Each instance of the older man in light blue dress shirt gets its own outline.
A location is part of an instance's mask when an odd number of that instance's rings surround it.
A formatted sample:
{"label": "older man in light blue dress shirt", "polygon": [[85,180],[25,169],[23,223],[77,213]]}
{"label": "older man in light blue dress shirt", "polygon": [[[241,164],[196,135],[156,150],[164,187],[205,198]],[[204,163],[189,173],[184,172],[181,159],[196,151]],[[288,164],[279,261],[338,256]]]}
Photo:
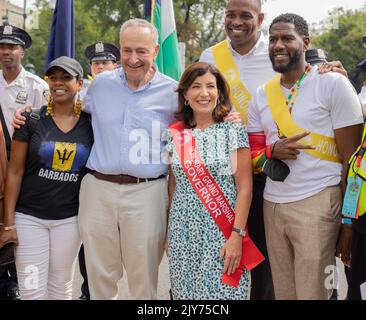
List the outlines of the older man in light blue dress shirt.
{"label": "older man in light blue dress shirt", "polygon": [[158,268],[163,255],[166,232],[168,195],[166,178],[167,166],[162,156],[163,151],[162,133],[172,121],[174,112],[177,107],[176,82],[157,71],[153,63],[159,49],[156,29],[144,20],[132,19],[122,25],[120,35],[122,69],[105,72],[94,79],[85,98],[85,111],[91,113],[95,141],[87,165],[91,172],[84,177],[81,185],[79,219],[81,237],[84,244],[91,299],[116,299],[118,295],[117,283],[126,269],[131,297],[135,299],[157,299]]}

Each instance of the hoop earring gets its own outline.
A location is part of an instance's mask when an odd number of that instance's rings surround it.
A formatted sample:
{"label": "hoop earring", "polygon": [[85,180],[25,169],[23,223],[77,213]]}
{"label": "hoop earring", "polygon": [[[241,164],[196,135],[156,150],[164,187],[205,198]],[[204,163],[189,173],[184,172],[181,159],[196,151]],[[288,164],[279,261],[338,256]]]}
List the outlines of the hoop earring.
{"label": "hoop earring", "polygon": [[82,101],[80,97],[80,93],[78,93],[77,101],[75,102],[74,107],[74,112],[77,117],[79,117],[81,113],[82,109],[83,106]]}
{"label": "hoop earring", "polygon": [[220,105],[221,104],[220,97],[219,99],[218,97],[216,106]]}
{"label": "hoop earring", "polygon": [[48,116],[52,116],[53,118],[54,114],[54,109],[55,103],[53,98],[50,94],[49,97],[48,101],[45,115]]}

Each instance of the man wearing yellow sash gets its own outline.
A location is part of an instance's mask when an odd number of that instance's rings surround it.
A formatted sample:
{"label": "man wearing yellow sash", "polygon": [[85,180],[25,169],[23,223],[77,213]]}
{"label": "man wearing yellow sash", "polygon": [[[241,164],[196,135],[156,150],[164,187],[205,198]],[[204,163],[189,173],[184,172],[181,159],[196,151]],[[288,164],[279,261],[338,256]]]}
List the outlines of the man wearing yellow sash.
{"label": "man wearing yellow sash", "polygon": [[329,299],[333,288],[327,280],[334,264],[334,255],[336,247],[338,253],[347,252],[345,241],[349,239],[350,229],[348,225],[341,226],[341,212],[342,193],[345,189],[345,176],[347,172],[347,162],[357,147],[361,137],[363,119],[360,104],[354,89],[346,77],[337,73],[318,74],[316,66],[312,67],[305,62],[305,54],[310,42],[308,26],[303,18],[294,14],[284,14],[274,19],[270,27],[269,53],[273,68],[279,75],[258,90],[249,109],[248,118],[248,132],[255,133],[264,132],[272,159],[284,160],[291,172],[283,182],[276,182],[267,178],[264,194],[264,217],[267,245],[270,260],[276,299]]}
{"label": "man wearing yellow sash", "polygon": [[[226,6],[224,23],[228,38],[214,46],[203,51],[200,60],[213,64],[219,69],[229,83],[231,91],[231,100],[235,108],[239,112],[244,123],[247,123],[247,112],[250,101],[255,94],[258,87],[275,76],[268,54],[268,43],[260,29],[264,16],[262,12],[260,0],[230,0]],[[267,260],[251,271],[251,300],[263,300],[274,299],[273,287],[265,240],[263,216],[263,192],[265,181],[265,175],[261,173],[261,165],[266,159],[263,152],[255,152],[253,161],[256,173],[253,177],[253,199],[248,222],[249,233]],[[252,136],[249,141],[252,145]]]}

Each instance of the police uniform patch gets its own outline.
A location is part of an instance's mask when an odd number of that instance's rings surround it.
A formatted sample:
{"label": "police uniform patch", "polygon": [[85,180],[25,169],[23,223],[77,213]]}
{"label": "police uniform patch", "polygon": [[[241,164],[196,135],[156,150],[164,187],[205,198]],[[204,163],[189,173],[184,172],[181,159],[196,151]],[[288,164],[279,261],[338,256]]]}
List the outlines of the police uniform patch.
{"label": "police uniform patch", "polygon": [[17,95],[15,101],[16,103],[25,104],[27,100],[28,95],[27,92],[23,91],[20,91]]}
{"label": "police uniform patch", "polygon": [[13,27],[9,25],[7,25],[4,27],[3,34],[4,35],[12,35],[13,33]]}
{"label": "police uniform patch", "polygon": [[46,100],[48,98],[49,94],[49,90],[48,89],[44,89],[42,93],[43,96]]}
{"label": "police uniform patch", "polygon": [[95,46],[95,52],[98,53],[103,53],[104,51],[104,44],[102,43],[97,43]]}

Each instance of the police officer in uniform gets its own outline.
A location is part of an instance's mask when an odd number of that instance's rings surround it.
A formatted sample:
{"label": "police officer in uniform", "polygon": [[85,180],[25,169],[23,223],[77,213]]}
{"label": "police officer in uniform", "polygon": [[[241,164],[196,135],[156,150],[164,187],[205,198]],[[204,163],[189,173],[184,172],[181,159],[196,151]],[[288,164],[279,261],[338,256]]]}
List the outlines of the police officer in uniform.
{"label": "police officer in uniform", "polygon": [[322,64],[326,62],[327,62],[327,55],[325,51],[321,49],[315,48],[310,48],[312,49],[308,49],[305,54],[305,58],[306,62],[310,63],[311,65],[315,65]]}
{"label": "police officer in uniform", "polygon": [[99,42],[89,46],[85,50],[85,55],[90,62],[91,69],[91,73],[93,76],[107,70],[113,70],[117,68],[117,63],[120,59],[120,53],[118,48],[112,44],[108,43]]}
{"label": "police officer in uniform", "polygon": [[88,75],[88,79],[85,79],[84,82],[83,89],[81,93],[82,97],[85,96],[87,89],[89,86],[95,75],[99,74],[105,71],[110,71],[116,69],[118,66],[117,62],[120,60],[120,52],[118,48],[114,45],[109,43],[98,42],[91,45],[86,48],[84,53],[90,63]]}
{"label": "police officer in uniform", "polygon": [[[11,137],[13,130],[11,125],[14,112],[18,109],[25,106],[30,105],[34,108],[39,108],[46,103],[48,92],[48,86],[46,82],[37,76],[25,70],[21,64],[25,53],[25,49],[30,47],[32,43],[32,39],[26,31],[11,25],[0,26],[0,62],[2,70],[0,72],[0,118],[2,125],[6,142],[8,156],[10,152]],[[19,299],[15,264],[4,267],[0,267],[0,299]]]}
{"label": "police officer in uniform", "polygon": [[25,53],[25,49],[31,46],[32,40],[26,31],[10,25],[0,26],[0,63],[2,67],[2,71],[0,71],[0,102],[10,136],[13,131],[11,125],[14,112],[23,106],[30,105],[34,108],[39,108],[47,102],[48,90],[48,84],[39,77],[25,70],[21,63]]}
{"label": "police officer in uniform", "polygon": [[[85,96],[87,89],[95,75],[99,74],[105,71],[110,71],[115,69],[118,67],[117,63],[120,59],[120,52],[118,48],[112,44],[108,43],[99,42],[86,47],[84,54],[88,59],[90,63],[90,71],[88,75],[88,79],[84,80],[84,86],[81,95]],[[87,273],[85,264],[84,249],[82,244],[79,254],[79,262],[80,272],[84,280],[81,287],[81,296],[78,298],[81,300],[89,300],[90,298],[88,283]]]}

